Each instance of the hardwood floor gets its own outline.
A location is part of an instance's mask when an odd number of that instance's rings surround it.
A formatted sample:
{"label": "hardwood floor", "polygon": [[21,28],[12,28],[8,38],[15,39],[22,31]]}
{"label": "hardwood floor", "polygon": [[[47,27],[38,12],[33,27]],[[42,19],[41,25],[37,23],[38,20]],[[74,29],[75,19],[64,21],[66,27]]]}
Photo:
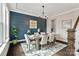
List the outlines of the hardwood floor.
{"label": "hardwood floor", "polygon": [[21,47],[20,43],[15,44],[17,45],[10,44],[9,50],[8,51],[7,56],[20,56],[24,55],[24,53]]}
{"label": "hardwood floor", "polygon": [[66,50],[67,47],[61,50],[52,56],[68,56]]}
{"label": "hardwood floor", "polygon": [[[7,56],[24,56],[24,53],[20,44],[20,43],[15,44],[17,45],[10,44],[9,50],[7,54]],[[67,53],[65,50],[67,48],[65,48],[53,55],[54,56],[67,56],[66,52]]]}

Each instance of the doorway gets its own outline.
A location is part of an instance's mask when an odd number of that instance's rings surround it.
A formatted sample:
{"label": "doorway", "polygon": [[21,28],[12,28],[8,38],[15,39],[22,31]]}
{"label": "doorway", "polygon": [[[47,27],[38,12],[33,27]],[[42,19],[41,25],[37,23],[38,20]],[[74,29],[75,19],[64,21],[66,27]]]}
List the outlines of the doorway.
{"label": "doorway", "polygon": [[56,27],[55,23],[55,19],[53,20],[51,20],[51,32],[56,32],[56,28],[54,27]]}

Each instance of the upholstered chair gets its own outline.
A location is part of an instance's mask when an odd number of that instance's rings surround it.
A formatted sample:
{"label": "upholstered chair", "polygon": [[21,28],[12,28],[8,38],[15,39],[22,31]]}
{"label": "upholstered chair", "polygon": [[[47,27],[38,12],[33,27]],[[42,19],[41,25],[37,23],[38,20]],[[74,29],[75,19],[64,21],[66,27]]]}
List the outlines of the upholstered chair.
{"label": "upholstered chair", "polygon": [[40,40],[41,50],[43,46],[47,45],[48,35],[43,34],[42,36],[41,34],[41,42]]}
{"label": "upholstered chair", "polygon": [[28,50],[31,51],[31,47],[32,45],[36,45],[36,42],[34,41],[31,42],[27,34],[24,34],[24,35],[26,42]]}
{"label": "upholstered chair", "polygon": [[55,36],[52,32],[51,34],[50,32],[48,42],[51,43],[55,43]]}

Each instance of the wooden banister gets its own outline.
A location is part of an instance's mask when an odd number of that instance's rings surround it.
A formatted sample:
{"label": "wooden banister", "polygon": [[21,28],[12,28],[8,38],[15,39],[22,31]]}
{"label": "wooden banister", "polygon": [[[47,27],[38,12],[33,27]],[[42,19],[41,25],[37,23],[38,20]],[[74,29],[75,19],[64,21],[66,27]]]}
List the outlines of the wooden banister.
{"label": "wooden banister", "polygon": [[68,44],[66,49],[67,53],[66,54],[70,56],[74,55],[75,53],[75,45],[74,47],[75,41],[75,30],[78,24],[79,20],[79,15],[74,25],[73,29],[68,29],[67,33],[68,32],[67,36],[68,42]]}
{"label": "wooden banister", "polygon": [[75,30],[78,24],[79,20],[79,15],[78,17],[73,28]]}

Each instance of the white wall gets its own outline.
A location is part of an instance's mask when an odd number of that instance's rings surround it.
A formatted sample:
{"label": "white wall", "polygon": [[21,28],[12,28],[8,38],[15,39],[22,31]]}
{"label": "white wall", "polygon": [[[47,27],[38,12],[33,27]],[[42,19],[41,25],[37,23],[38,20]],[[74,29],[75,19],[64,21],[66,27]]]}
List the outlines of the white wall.
{"label": "white wall", "polygon": [[74,26],[75,22],[76,21],[78,16],[79,16],[79,9],[74,9],[76,10],[66,13],[64,13],[64,14],[53,17],[51,18],[53,19],[49,19],[47,23],[47,29],[48,27],[47,32],[50,32],[51,26],[50,28],[51,24],[51,20],[56,19],[56,22],[55,20],[56,23],[55,22],[56,25],[56,34],[60,34],[64,39],[62,40],[67,42],[67,31],[65,31],[62,27],[62,21],[64,20],[68,20],[72,19],[72,28]]}
{"label": "white wall", "polygon": [[75,55],[79,56],[79,52],[76,51],[79,49],[79,23],[78,23],[75,34],[75,39],[76,37],[75,44]]}
{"label": "white wall", "polygon": [[50,33],[51,31],[51,21],[48,17],[47,22],[47,33]]}

